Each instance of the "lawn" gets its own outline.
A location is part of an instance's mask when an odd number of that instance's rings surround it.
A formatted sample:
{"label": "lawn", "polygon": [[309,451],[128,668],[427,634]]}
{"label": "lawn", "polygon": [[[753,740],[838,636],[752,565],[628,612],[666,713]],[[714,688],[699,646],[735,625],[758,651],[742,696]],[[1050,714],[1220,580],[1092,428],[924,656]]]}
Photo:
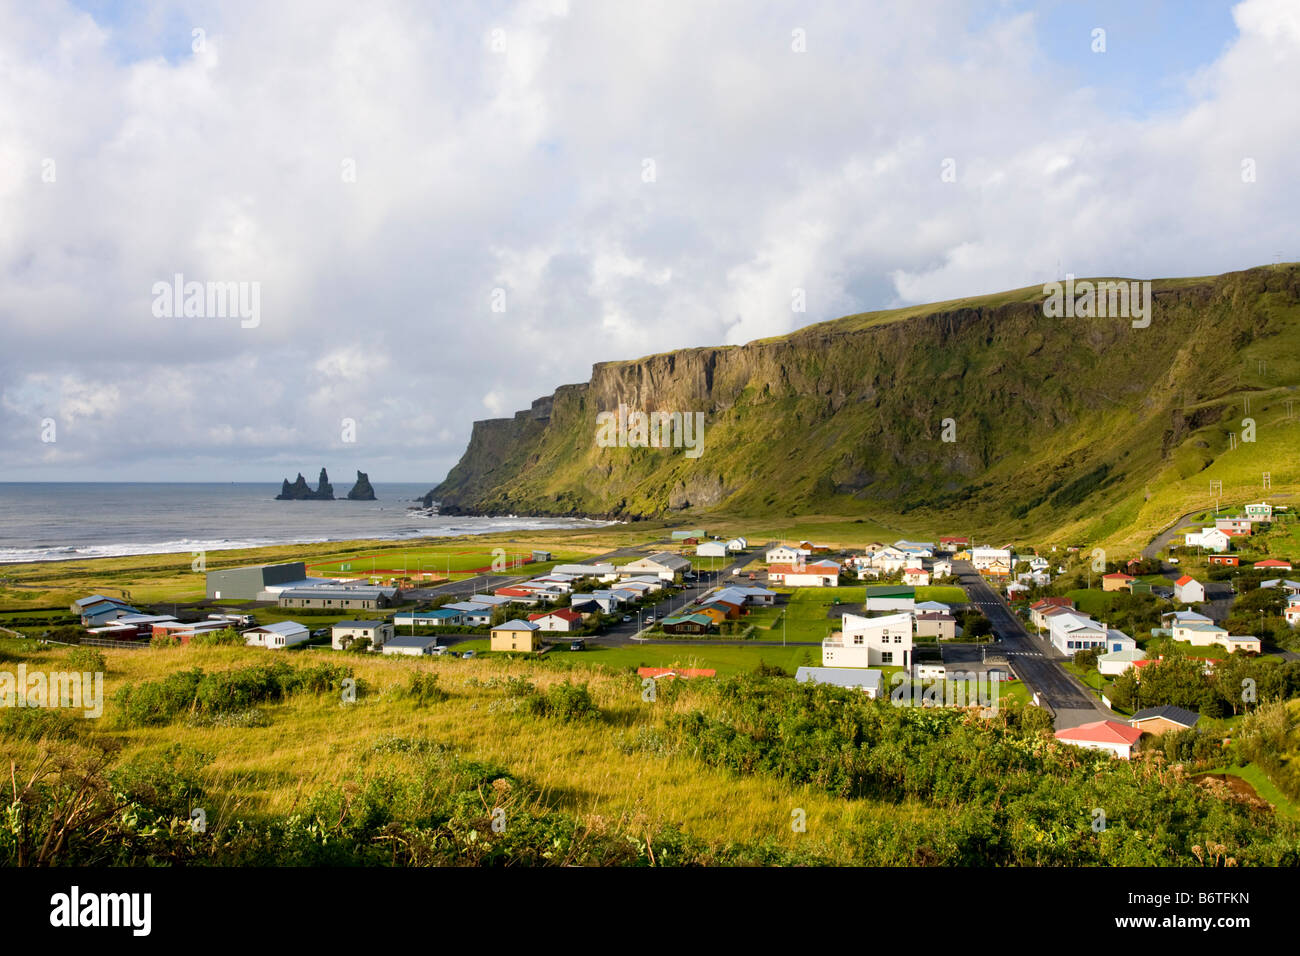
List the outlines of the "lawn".
{"label": "lawn", "polygon": [[915,598],[917,602],[932,601],[944,603],[951,605],[966,603],[967,595],[961,587],[950,585],[917,586]]}

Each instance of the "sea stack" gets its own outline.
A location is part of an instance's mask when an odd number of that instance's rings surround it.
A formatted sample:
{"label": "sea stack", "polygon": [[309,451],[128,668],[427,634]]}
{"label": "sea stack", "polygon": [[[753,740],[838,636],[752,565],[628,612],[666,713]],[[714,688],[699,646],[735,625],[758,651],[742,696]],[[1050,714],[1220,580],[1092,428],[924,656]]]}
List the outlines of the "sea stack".
{"label": "sea stack", "polygon": [[275,500],[334,500],[332,485],[329,483],[326,468],[321,468],[319,485],[316,490],[311,489],[303,475],[299,472],[296,479],[292,484],[286,479],[282,482],[282,490]]}
{"label": "sea stack", "polygon": [[356,482],[351,490],[347,493],[347,498],[351,500],[372,501],[377,499],[367,474],[358,470],[356,474]]}

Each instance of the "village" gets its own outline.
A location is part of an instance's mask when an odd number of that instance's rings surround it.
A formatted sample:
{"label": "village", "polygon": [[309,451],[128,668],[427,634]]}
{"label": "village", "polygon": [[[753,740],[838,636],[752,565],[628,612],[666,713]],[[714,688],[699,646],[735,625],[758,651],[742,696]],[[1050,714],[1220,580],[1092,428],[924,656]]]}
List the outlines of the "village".
{"label": "village", "polygon": [[[82,642],[110,646],[176,646],[223,637],[270,650],[302,649],[412,656],[538,655],[672,644],[708,657],[709,648],[803,646],[806,660],[791,675],[800,683],[826,684],[917,706],[1016,699],[1048,710],[1060,740],[1130,758],[1143,736],[1196,725],[1202,714],[1144,689],[1144,678],[1165,662],[1190,662],[1209,681],[1225,661],[1296,656],[1281,645],[1300,624],[1300,582],[1286,577],[1293,565],[1267,544],[1294,529],[1288,510],[1258,502],[1167,538],[1160,556],[1136,556],[1119,564],[1079,546],[1047,549],[973,542],[969,536],[868,543],[857,549],[805,540],[754,546],[744,537],[710,537],[703,528],[680,529],[644,547],[577,563],[536,550],[495,574],[433,584],[415,575],[313,576],[303,561],[210,570],[203,607],[170,614],[97,593],[77,600],[70,609],[86,632]],[[638,674],[657,680],[711,678],[714,668],[642,666]]]}

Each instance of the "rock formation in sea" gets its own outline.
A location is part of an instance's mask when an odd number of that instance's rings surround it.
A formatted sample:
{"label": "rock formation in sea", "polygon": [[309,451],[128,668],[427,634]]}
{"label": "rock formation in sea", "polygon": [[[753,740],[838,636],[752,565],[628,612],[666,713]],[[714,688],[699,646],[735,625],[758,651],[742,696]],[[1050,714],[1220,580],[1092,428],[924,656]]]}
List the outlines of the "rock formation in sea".
{"label": "rock formation in sea", "polygon": [[318,489],[312,490],[303,475],[299,472],[296,479],[292,484],[286,479],[282,482],[281,492],[275,500],[334,500],[333,487],[329,482],[326,469],[322,468],[320,474]]}
{"label": "rock formation in sea", "polygon": [[377,499],[367,474],[358,470],[355,484],[352,489],[348,492],[347,497],[350,500],[372,501]]}

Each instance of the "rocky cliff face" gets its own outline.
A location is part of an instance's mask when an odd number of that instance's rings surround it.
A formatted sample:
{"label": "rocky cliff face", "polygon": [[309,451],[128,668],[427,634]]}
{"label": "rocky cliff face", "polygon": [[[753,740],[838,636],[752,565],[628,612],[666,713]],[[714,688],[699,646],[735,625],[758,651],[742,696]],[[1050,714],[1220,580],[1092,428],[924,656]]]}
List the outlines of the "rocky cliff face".
{"label": "rocky cliff face", "polygon": [[329,482],[326,469],[322,468],[320,473],[318,488],[314,490],[308,485],[303,475],[299,473],[295,481],[291,484],[287,479],[283,480],[281,492],[275,500],[334,500],[333,487]]}
{"label": "rocky cliff face", "polygon": [[358,500],[371,501],[376,500],[375,493],[367,474],[358,470],[356,474],[356,481],[352,489],[348,492],[347,497],[350,500]]}
{"label": "rocky cliff face", "polygon": [[[1187,444],[1229,414],[1226,396],[1242,388],[1286,387],[1300,381],[1297,329],[1300,270],[1286,265],[1197,280],[1156,281],[1151,326],[1135,329],[1130,318],[1047,318],[1041,287],[929,307],[836,320],[744,346],[692,349],[595,366],[589,383],[565,386],[511,418],[476,422],[465,455],[429,497],[449,512],[609,515],[628,519],[719,507],[742,513],[861,513],[876,504],[896,513],[921,508],[975,514],[992,506],[1024,516],[1081,507],[1094,492],[1113,502],[1161,475]],[[601,440],[600,414],[626,411],[703,413],[704,429],[698,457],[681,447],[638,447],[636,427],[613,429],[633,439],[620,445]],[[1242,361],[1259,346],[1276,356],[1272,373],[1256,383]],[[1077,502],[1059,492],[1104,464],[1110,467]]]}

